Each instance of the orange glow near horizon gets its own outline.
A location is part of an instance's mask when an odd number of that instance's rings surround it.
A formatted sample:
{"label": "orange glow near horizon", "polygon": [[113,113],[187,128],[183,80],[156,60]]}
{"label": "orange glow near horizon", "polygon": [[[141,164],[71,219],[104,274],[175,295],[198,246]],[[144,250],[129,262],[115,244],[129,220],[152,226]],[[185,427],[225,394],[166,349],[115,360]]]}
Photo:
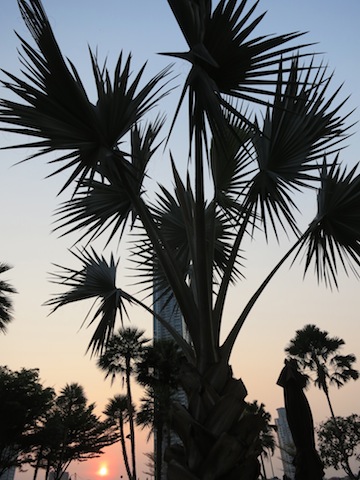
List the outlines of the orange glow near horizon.
{"label": "orange glow near horizon", "polygon": [[106,465],[104,464],[102,465],[101,465],[98,471],[98,475],[102,477],[107,476],[108,474],[108,469]]}

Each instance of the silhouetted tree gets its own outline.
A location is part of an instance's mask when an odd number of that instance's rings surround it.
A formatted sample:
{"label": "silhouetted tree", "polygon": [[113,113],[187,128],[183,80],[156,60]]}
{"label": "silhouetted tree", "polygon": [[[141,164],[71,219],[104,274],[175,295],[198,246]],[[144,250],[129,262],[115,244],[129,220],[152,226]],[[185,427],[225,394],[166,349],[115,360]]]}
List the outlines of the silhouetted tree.
{"label": "silhouetted tree", "polygon": [[128,476],[128,479],[131,480],[132,476],[129,461],[126,445],[125,438],[125,430],[124,428],[125,424],[129,422],[128,400],[126,395],[117,395],[107,401],[108,402],[103,413],[108,417],[109,421],[116,425],[119,431],[119,437],[121,445],[122,454],[126,471]]}
{"label": "silhouetted tree", "polygon": [[[104,232],[110,232],[107,240],[128,238],[125,233],[138,226],[132,258],[136,264],[137,281],[145,288],[165,284],[175,297],[189,332],[191,343],[184,340],[158,315],[179,344],[188,361],[181,374],[182,383],[189,400],[187,407],[178,405],[173,411],[173,425],[183,444],[169,452],[168,478],[252,479],[258,477],[259,465],[253,447],[259,433],[256,416],[244,415],[246,390],[241,381],[234,378],[229,361],[236,339],[253,306],[277,271],[292,254],[305,258],[305,272],[313,265],[319,279],[336,284],[339,267],[358,273],[360,253],[360,176],[342,166],[336,156],[348,135],[347,116],[341,113],[337,90],[328,96],[332,76],[313,58],[300,40],[301,32],[268,36],[255,32],[264,15],[255,13],[259,2],[221,0],[213,7],[211,0],[167,0],[189,48],[188,52],[167,54],[190,64],[170,128],[170,133],[175,129],[181,105],[188,100],[187,149],[189,153],[188,169],[183,179],[176,165],[176,157],[169,153],[174,189],[160,186],[157,199],[147,196],[148,166],[159,144],[157,138],[165,120],[160,116],[146,124],[145,117],[172,89],[168,86],[170,67],[161,71],[147,82],[143,82],[144,68],[133,74],[130,55],[127,59],[120,55],[113,75],[91,54],[97,97],[92,104],[74,65],[66,62],[58,46],[40,0],[18,0],[21,13],[37,47],[20,38],[25,76],[21,78],[9,73],[3,83],[12,98],[1,102],[0,118],[11,131],[35,137],[36,141],[24,141],[27,149],[35,148],[35,154],[54,153],[58,172],[70,172],[63,189],[75,184],[75,191],[59,210],[60,226],[68,232],[81,231],[80,237],[90,242]],[[55,278],[67,291],[48,302],[55,308],[83,299],[99,300],[100,305],[89,321],[98,324],[89,346],[94,353],[101,353],[114,332],[117,313],[123,314],[127,303],[148,306],[116,285],[116,262],[112,256],[109,263],[90,248],[75,253],[82,265],[80,269],[61,267]],[[296,236],[293,244],[248,301],[243,311],[235,314],[229,332],[223,333],[222,322],[228,290],[243,275],[241,261],[245,240],[262,230],[268,240],[273,232],[278,239],[282,230]],[[317,214],[304,231],[299,233],[294,192],[318,188]],[[168,149],[172,138],[170,134],[165,145]]]}
{"label": "silhouetted tree", "polygon": [[94,413],[95,404],[88,404],[82,385],[75,383],[65,385],[57,397],[53,407],[47,416],[38,438],[39,442],[36,454],[36,460],[40,459],[39,466],[46,469],[46,479],[51,471],[55,480],[59,480],[73,461],[81,462],[99,456],[103,453],[102,449],[116,442],[119,438],[109,423],[101,421]]}
{"label": "silhouetted tree", "polygon": [[134,327],[120,328],[117,333],[112,336],[109,340],[104,351],[99,358],[97,362],[98,367],[106,373],[106,378],[110,376],[112,383],[117,375],[125,377],[126,395],[128,406],[127,406],[129,417],[131,452],[132,475],[130,480],[137,480],[136,471],[135,434],[134,421],[135,423],[135,412],[132,398],[131,379],[136,361],[139,359],[144,345],[148,340],[143,336],[145,332]]}
{"label": "silhouetted tree", "polygon": [[360,480],[360,469],[356,474],[351,467],[350,461],[355,460],[360,461],[360,416],[355,413],[347,417],[336,417],[336,423],[333,418],[321,423],[317,431],[318,435],[320,453],[325,466],[335,468],[336,470],[343,469],[346,474],[353,480]]}
{"label": "silhouetted tree", "polygon": [[263,476],[266,480],[266,473],[264,459],[265,458],[274,454],[276,443],[275,444],[274,432],[276,429],[275,425],[271,423],[271,414],[265,410],[265,405],[262,403],[259,405],[256,399],[254,402],[248,404],[246,409],[247,413],[254,415],[257,419],[260,426],[259,429],[259,439],[258,443],[256,447],[257,452],[260,459],[263,471]]}
{"label": "silhouetted tree", "polygon": [[150,428],[150,432],[154,432],[155,436],[155,480],[161,480],[163,477],[163,458],[165,435],[167,431],[167,446],[170,446],[171,432],[171,416],[172,404],[180,388],[180,369],[183,356],[178,346],[174,341],[161,339],[159,340],[154,340],[153,344],[145,347],[136,367],[137,371],[137,381],[142,385],[146,387],[145,394],[142,398],[136,419],[138,425]]}
{"label": "silhouetted tree", "polygon": [[13,466],[20,466],[30,460],[29,454],[36,440],[35,439],[36,434],[46,413],[51,408],[54,396],[54,392],[52,388],[44,388],[40,381],[38,369],[22,369],[18,371],[13,371],[4,366],[0,368],[0,475]]}
{"label": "silhouetted tree", "polygon": [[329,394],[329,385],[333,384],[340,388],[351,379],[356,380],[359,378],[359,372],[353,368],[356,358],[353,354],[345,355],[340,355],[339,350],[345,344],[344,340],[337,337],[330,337],[328,332],[321,330],[314,325],[305,325],[302,330],[297,330],[295,337],[291,340],[289,345],[285,350],[290,356],[296,360],[303,373],[310,379],[309,373],[315,373],[314,384],[324,392],[329,406],[332,418],[336,418],[335,417]]}
{"label": "silhouetted tree", "polygon": [[[6,333],[6,325],[12,321],[12,310],[13,308],[11,299],[9,294],[16,293],[16,290],[6,281],[0,278],[0,332]],[[2,275],[10,269],[11,267],[4,263],[0,263],[0,275]]]}

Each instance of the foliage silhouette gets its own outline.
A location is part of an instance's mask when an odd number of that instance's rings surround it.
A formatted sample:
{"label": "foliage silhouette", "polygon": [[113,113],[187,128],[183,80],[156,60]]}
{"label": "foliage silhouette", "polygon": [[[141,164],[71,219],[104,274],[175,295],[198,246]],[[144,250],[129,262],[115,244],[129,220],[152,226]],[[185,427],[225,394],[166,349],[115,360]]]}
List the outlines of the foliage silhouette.
{"label": "foliage silhouette", "polygon": [[148,340],[143,336],[144,332],[134,327],[120,328],[109,340],[104,351],[97,361],[99,368],[106,372],[106,377],[110,376],[113,382],[117,374],[125,377],[127,408],[129,418],[131,451],[131,475],[128,480],[136,480],[136,465],[135,442],[135,412],[132,399],[131,376],[134,372],[135,363],[139,359],[144,345]]}
{"label": "foliage silhouette", "polygon": [[345,344],[344,340],[337,337],[330,337],[327,331],[323,331],[314,325],[309,324],[296,331],[295,337],[291,340],[289,345],[285,350],[290,356],[296,360],[303,373],[306,375],[307,381],[311,381],[309,374],[314,373],[315,377],[313,380],[314,384],[324,391],[333,420],[335,417],[329,394],[329,385],[333,384],[340,388],[351,379],[356,380],[359,378],[359,372],[353,368],[356,358],[353,354],[345,355],[339,355],[339,349]]}
{"label": "foliage silhouette", "polygon": [[4,366],[0,368],[0,421],[1,425],[0,434],[0,476],[13,466],[19,467],[24,463],[28,463],[31,450],[35,441],[36,434],[43,418],[51,407],[55,393],[52,388],[44,388],[40,382],[39,373],[37,369],[22,369],[18,371],[13,371]]}
{"label": "foliage silhouette", "polygon": [[[185,53],[170,52],[165,55],[187,60],[190,65],[170,127],[170,133],[175,129],[180,107],[188,100],[188,149],[191,162],[184,180],[179,173],[176,158],[169,152],[174,191],[160,185],[157,199],[151,204],[145,194],[148,165],[161,141],[156,140],[165,120],[161,115],[151,122],[144,123],[147,114],[171,92],[170,67],[161,71],[142,86],[145,68],[141,68],[130,80],[131,60],[120,54],[113,77],[91,52],[91,61],[97,93],[96,103],[90,101],[76,68],[62,56],[40,0],[18,0],[21,13],[38,49],[21,37],[24,79],[5,71],[4,87],[20,100],[1,100],[0,116],[4,130],[35,137],[34,143],[27,141],[22,146],[36,150],[31,157],[54,152],[55,173],[69,173],[62,190],[75,186],[71,198],[60,207],[58,228],[66,232],[79,232],[80,239],[89,242],[106,231],[107,243],[114,238],[125,240],[129,230],[138,235],[131,257],[137,264],[138,281],[145,291],[155,285],[168,285],[169,292],[175,296],[191,338],[190,344],[168,327],[187,359],[182,366],[182,385],[188,397],[188,405],[174,404],[173,425],[182,442],[169,453],[168,475],[170,479],[255,479],[260,471],[255,447],[260,431],[255,415],[245,415],[247,391],[241,381],[234,378],[229,360],[236,339],[254,304],[280,267],[291,257],[304,253],[306,273],[313,265],[320,280],[337,285],[337,274],[341,267],[358,275],[360,252],[360,177],[353,169],[347,174],[337,155],[349,133],[348,115],[343,113],[338,89],[329,94],[332,77],[322,63],[308,53],[310,46],[300,42],[301,32],[271,36],[255,35],[264,14],[256,14],[259,2],[220,0],[213,9],[211,0],[167,0],[189,48]],[[117,313],[122,319],[127,306],[135,303],[151,310],[149,306],[116,285],[117,263],[112,256],[109,262],[89,247],[76,253],[81,269],[62,267],[53,279],[68,289],[48,302],[55,309],[78,300],[92,299],[100,303],[89,323],[99,322],[88,347],[96,354],[102,354],[114,333]],[[223,338],[222,319],[229,289],[243,274],[241,260],[243,242],[249,234],[255,237],[262,229],[268,239],[272,233],[279,239],[281,230],[295,237],[294,243],[262,283],[233,323],[230,332]],[[296,217],[296,192],[314,188],[318,189],[318,210],[305,232],[298,232]],[[258,116],[248,113],[253,106],[265,110]],[[166,149],[171,141],[170,134],[166,139]],[[166,319],[156,316],[166,326]]]}
{"label": "foliage silhouette", "polygon": [[[7,324],[13,320],[12,313],[13,308],[12,301],[9,294],[16,293],[16,290],[6,281],[1,279],[0,282],[0,332],[6,333]],[[2,275],[6,272],[12,267],[4,263],[0,263],[0,275]]]}
{"label": "foliage silhouette", "polygon": [[318,429],[318,434],[320,453],[326,466],[333,467],[337,470],[341,469],[353,480],[358,480],[360,477],[360,471],[354,474],[354,468],[352,468],[350,462],[355,459],[359,462],[360,458],[359,448],[360,446],[360,418],[358,414],[353,414],[347,417],[336,417],[336,424],[332,418],[326,421],[321,423]]}

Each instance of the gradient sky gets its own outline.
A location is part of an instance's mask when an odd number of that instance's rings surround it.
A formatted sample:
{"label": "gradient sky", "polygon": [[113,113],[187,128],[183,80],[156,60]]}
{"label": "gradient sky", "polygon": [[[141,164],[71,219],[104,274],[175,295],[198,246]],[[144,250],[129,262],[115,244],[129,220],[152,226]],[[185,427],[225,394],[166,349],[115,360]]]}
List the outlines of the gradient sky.
{"label": "gradient sky", "polygon": [[[6,365],[13,370],[38,367],[44,385],[54,387],[58,392],[66,383],[77,382],[83,385],[90,402],[96,402],[99,415],[108,398],[118,392],[120,383],[111,387],[96,368],[94,360],[84,353],[93,330],[80,327],[90,305],[70,306],[48,317],[49,309],[41,305],[59,290],[48,281],[52,263],[68,265],[74,260],[68,251],[72,244],[71,237],[59,238],[52,231],[53,211],[68,195],[56,196],[64,179],[56,177],[44,180],[52,170],[43,158],[12,166],[30,153],[23,149],[18,151],[0,151],[1,186],[0,191],[1,218],[0,259],[14,266],[6,277],[20,292],[14,298],[15,318],[6,335],[0,335],[0,365]],[[231,360],[235,375],[242,378],[249,392],[248,399],[263,402],[274,419],[277,408],[283,406],[282,389],[275,384],[284,362],[284,349],[297,330],[310,322],[345,340],[344,353],[353,353],[360,359],[360,336],[359,325],[360,285],[354,278],[340,274],[340,291],[329,291],[310,274],[303,281],[303,267],[297,263],[290,269],[287,263],[267,289],[249,317],[240,335]],[[99,58],[107,58],[111,68],[122,48],[126,54],[132,51],[134,72],[148,59],[146,79],[168,64],[167,58],[155,54],[164,51],[183,51],[187,48],[165,0],[42,0],[64,55],[73,60],[92,98],[94,90],[87,47],[98,48]],[[340,99],[350,95],[347,112],[360,106],[359,20],[360,4],[357,0],[262,0],[257,12],[269,10],[259,29],[258,34],[276,34],[307,30],[306,42],[319,42],[308,51],[322,52],[325,61],[334,73],[334,89],[344,82]],[[285,237],[279,246],[273,240],[267,244],[261,237],[250,245],[246,255],[246,278],[232,292],[225,316],[224,332],[228,331],[253,292],[291,244]],[[1,0],[0,23],[0,67],[18,75],[20,69],[16,50],[19,46],[14,30],[29,40],[15,0]],[[81,479],[95,479],[101,463],[109,463],[111,480],[122,473],[119,445],[108,450],[101,459],[80,465],[74,464],[69,470]],[[352,382],[340,390],[331,389],[335,413],[341,416],[359,412],[360,382]],[[329,414],[324,395],[313,387],[307,393],[316,423],[323,421]],[[340,157],[352,167],[360,159],[360,138],[356,125],[348,147]],[[176,159],[186,165],[185,129],[178,125],[171,146]],[[302,212],[298,224],[306,226],[315,210],[314,197],[308,194],[300,199]],[[168,155],[156,159],[150,174],[158,181],[168,182]],[[150,337],[152,329],[151,317],[135,309],[131,314],[132,324],[145,329]],[[139,438],[139,475],[143,479],[141,463],[146,463],[142,453],[151,450],[151,444],[146,445],[146,431]],[[166,100],[165,109],[170,119],[179,94],[177,90]],[[180,85],[188,70],[187,64],[180,62],[173,67]],[[0,132],[0,146],[5,147],[23,140]],[[119,281],[131,283],[128,273],[124,271]],[[357,110],[351,117],[354,122],[360,120]],[[10,95],[1,87],[0,98]],[[274,463],[280,477],[279,462],[275,458]],[[32,477],[29,472],[20,476],[27,480]],[[108,248],[104,254],[108,259],[110,252]],[[121,250],[118,254],[125,255],[127,250]]]}

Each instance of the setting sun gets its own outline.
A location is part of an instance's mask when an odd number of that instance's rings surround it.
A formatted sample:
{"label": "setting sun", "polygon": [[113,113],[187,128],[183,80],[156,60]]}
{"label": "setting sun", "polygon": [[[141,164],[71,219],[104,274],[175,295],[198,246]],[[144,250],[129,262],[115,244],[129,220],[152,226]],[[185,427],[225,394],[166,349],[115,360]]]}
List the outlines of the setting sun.
{"label": "setting sun", "polygon": [[106,476],[108,474],[108,470],[107,466],[103,465],[104,466],[101,466],[98,472],[99,475],[102,476]]}

